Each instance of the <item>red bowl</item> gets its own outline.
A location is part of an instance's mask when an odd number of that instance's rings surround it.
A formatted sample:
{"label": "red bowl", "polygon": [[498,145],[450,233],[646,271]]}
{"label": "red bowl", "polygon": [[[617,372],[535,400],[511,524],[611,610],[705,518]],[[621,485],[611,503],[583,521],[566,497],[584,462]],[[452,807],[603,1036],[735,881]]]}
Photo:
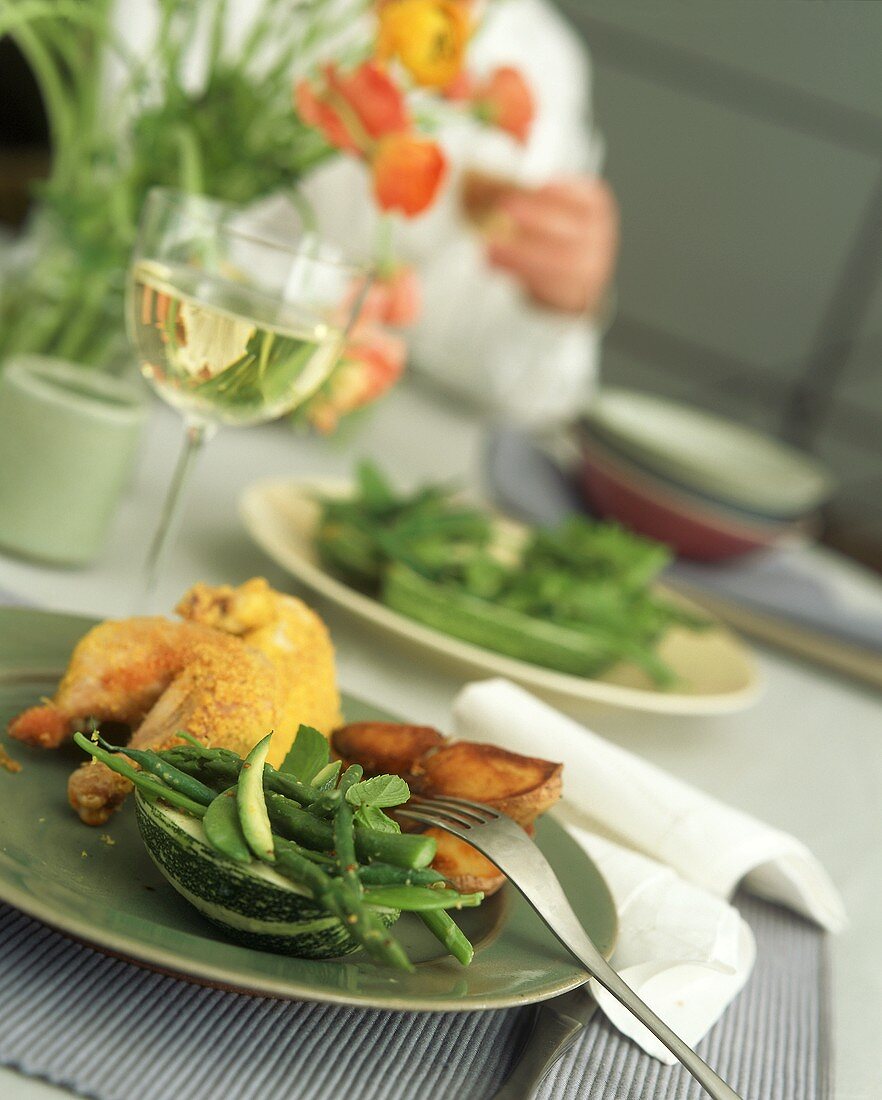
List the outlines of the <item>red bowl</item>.
{"label": "red bowl", "polygon": [[595,438],[583,435],[580,440],[581,460],[578,473],[581,491],[592,511],[606,518],[614,519],[634,531],[668,545],[682,557],[705,562],[719,561],[778,544],[783,541],[805,536],[814,526],[813,517],[805,517],[796,521],[776,522],[733,513],[721,505],[677,488],[633,465],[619,454],[612,454]]}

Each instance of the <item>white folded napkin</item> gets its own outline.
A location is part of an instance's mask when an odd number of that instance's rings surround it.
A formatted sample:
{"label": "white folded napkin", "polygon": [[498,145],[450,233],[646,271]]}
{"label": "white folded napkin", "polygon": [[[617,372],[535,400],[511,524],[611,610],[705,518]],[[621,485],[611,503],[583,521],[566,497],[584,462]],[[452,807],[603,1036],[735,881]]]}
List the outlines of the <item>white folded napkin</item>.
{"label": "white folded napkin", "polygon": [[[613,894],[619,918],[619,937],[612,963],[639,995],[691,1045],[699,1041],[746,982],[753,965],[755,950],[752,934],[740,915],[725,900],[742,880],[752,891],[798,910],[832,931],[844,927],[845,915],[841,899],[820,864],[800,842],[694,788],[604,739],[507,681],[493,680],[466,686],[454,701],[454,735],[460,739],[489,743],[523,754],[551,757],[564,763],[564,798],[553,814],[597,863]],[[673,1057],[604,990],[593,988],[600,1006],[613,1023],[653,1055],[671,1063]]]}
{"label": "white folded napkin", "polygon": [[[683,880],[673,870],[585,829],[578,810],[564,802],[553,814],[596,863],[609,888],[616,906],[619,927],[612,965],[633,990],[691,1046],[700,1041],[748,980],[756,957],[753,933],[738,912],[727,902]],[[609,993],[593,979],[589,984],[601,1009],[621,1032],[634,1040],[648,1053],[670,1065],[677,1059]]]}
{"label": "white folded napkin", "polygon": [[454,702],[455,736],[471,740],[483,740],[527,755],[551,755],[565,764],[565,795],[592,821],[594,829],[673,868],[685,879],[722,897],[729,897],[741,880],[753,892],[797,910],[831,931],[840,931],[847,923],[843,903],[829,877],[810,851],[800,841],[702,792],[631,753],[608,742],[508,681],[493,680],[466,686]]}

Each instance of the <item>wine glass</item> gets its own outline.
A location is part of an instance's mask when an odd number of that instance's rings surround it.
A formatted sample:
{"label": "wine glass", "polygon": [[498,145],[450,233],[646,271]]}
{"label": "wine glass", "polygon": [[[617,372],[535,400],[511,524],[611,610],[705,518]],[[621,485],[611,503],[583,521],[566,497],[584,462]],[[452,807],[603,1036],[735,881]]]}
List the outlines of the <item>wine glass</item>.
{"label": "wine glass", "polygon": [[127,328],[144,377],[162,399],[182,413],[186,436],[146,565],[145,590],[152,593],[177,523],[184,492],[198,454],[220,425],[249,426],[275,419],[301,406],[324,384],[334,367],[371,279],[368,267],[345,260],[338,251],[303,227],[287,232],[267,228],[253,212],[201,196],[156,187],[147,196],[130,267],[127,294]]}

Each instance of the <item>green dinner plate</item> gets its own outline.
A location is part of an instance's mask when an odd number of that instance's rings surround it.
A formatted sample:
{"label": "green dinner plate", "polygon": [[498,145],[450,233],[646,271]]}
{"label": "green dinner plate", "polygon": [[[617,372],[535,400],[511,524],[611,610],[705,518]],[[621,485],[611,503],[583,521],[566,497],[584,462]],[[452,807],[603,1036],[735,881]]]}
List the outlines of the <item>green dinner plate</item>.
{"label": "green dinner plate", "polygon": [[[83,826],[66,803],[66,779],[84,757],[72,744],[54,751],[31,749],[4,736],[3,745],[23,769],[14,774],[0,768],[0,899],[78,939],[140,964],[198,982],[265,995],[404,1010],[476,1010],[528,1004],[561,994],[585,981],[586,975],[515,889],[508,885],[478,908],[457,917],[477,948],[474,962],[466,969],[447,956],[415,917],[404,916],[395,928],[417,969],[409,975],[375,963],[360,953],[331,961],[302,960],[244,948],[228,942],[172,889],[151,862],[138,834],[130,804],[103,828]],[[20,609],[0,609],[0,729],[19,711],[51,693],[76,641],[93,623],[86,618]],[[537,829],[537,841],[555,869],[587,931],[607,958],[616,937],[616,915],[610,894],[596,867],[559,825],[545,817]],[[357,699],[343,697],[347,720],[388,719],[389,715]]]}
{"label": "green dinner plate", "polygon": [[821,506],[830,496],[835,486],[831,474],[823,464],[773,437],[742,424],[695,407],[649,393],[603,386],[584,415],[585,421],[600,438],[652,472],[671,479],[718,502],[778,520],[800,518]]}

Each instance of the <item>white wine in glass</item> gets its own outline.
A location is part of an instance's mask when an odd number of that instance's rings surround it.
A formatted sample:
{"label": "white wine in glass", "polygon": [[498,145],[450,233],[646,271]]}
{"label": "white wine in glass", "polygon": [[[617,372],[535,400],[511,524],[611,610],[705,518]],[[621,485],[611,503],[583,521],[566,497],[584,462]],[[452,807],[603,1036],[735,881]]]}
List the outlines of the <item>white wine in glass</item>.
{"label": "white wine in glass", "polygon": [[272,302],[244,286],[183,267],[172,267],[145,259],[133,266],[131,331],[143,375],[164,400],[186,414],[201,416],[223,424],[246,425],[274,419],[300,404],[326,380],[338,357],[344,336],[341,328],[290,302]]}
{"label": "white wine in glass", "polygon": [[148,195],[130,271],[127,311],[129,337],[137,355],[141,372],[160,397],[183,414],[186,440],[147,563],[146,592],[155,586],[195,457],[220,425],[247,426],[275,419],[299,407],[319,389],[333,370],[370,280],[366,267],[348,262],[310,232],[278,235],[252,225],[246,211],[202,197],[157,188]]}

